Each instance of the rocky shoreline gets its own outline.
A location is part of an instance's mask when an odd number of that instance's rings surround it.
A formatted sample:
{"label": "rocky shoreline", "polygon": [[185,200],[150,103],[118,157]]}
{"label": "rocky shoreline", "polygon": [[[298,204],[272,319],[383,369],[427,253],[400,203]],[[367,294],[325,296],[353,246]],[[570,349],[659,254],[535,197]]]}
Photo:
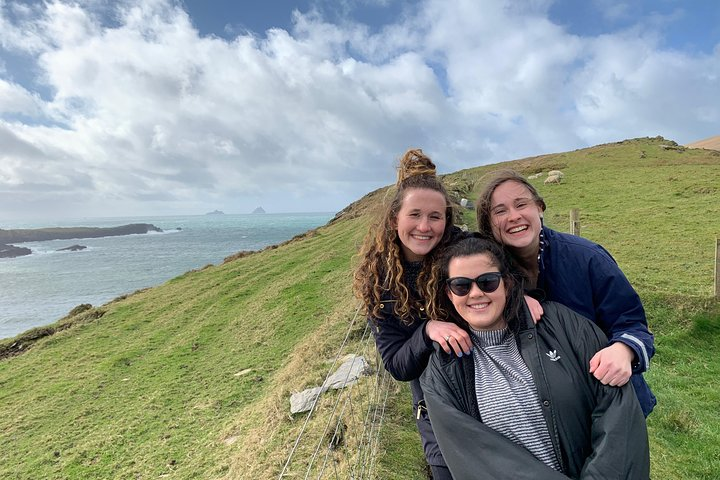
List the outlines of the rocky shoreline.
{"label": "rocky shoreline", "polygon": [[12,258],[20,256],[28,255],[32,253],[30,249],[25,247],[19,247],[12,245],[0,244],[0,258]]}
{"label": "rocky shoreline", "polygon": [[163,230],[151,224],[129,224],[116,227],[59,227],[35,229],[24,229],[6,230],[0,229],[0,258],[11,258],[32,254],[31,249],[24,247],[19,247],[13,244],[18,243],[67,239],[94,238],[110,236],[118,236],[134,234],[145,234],[151,232],[162,232]]}

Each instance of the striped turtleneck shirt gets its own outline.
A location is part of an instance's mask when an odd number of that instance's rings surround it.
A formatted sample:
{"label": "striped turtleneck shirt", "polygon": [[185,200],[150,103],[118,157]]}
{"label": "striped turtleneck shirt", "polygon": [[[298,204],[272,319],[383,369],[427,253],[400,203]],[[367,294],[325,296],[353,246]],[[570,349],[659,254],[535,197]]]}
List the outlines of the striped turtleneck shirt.
{"label": "striped turtleneck shirt", "polygon": [[521,356],[514,336],[506,329],[491,331],[483,331],[471,330],[471,336],[474,346],[473,353],[475,369],[475,387],[478,406],[482,420],[487,426],[500,433],[513,442],[524,447],[536,457],[551,468],[560,471],[561,467],[553,447],[547,425],[544,420],[539,399],[531,373]]}

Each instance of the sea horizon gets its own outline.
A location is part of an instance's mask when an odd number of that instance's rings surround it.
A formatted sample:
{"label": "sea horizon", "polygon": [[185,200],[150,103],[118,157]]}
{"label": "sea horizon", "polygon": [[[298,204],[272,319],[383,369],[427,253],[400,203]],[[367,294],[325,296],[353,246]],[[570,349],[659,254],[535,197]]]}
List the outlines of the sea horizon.
{"label": "sea horizon", "polygon": [[[105,224],[109,221],[132,219],[140,220],[154,218],[170,218],[230,216],[246,216],[299,215],[335,215],[340,211],[312,212],[298,212],[230,213],[222,211],[222,213],[218,214],[210,212],[193,214],[145,215],[89,216],[69,216],[61,218],[49,218],[35,217],[27,219],[13,218],[0,218],[0,230],[48,228],[67,226],[71,227],[76,226],[84,226],[93,227],[106,225],[80,225],[79,222],[92,221],[97,221]],[[151,223],[143,221],[133,221],[132,223]]]}

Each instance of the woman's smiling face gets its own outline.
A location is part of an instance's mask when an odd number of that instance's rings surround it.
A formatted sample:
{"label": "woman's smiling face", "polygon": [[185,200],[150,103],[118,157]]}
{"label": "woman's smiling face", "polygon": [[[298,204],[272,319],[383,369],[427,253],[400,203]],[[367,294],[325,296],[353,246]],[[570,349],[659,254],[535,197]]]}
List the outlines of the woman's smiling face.
{"label": "woman's smiling face", "polygon": [[[507,323],[503,316],[506,300],[506,285],[502,279],[499,286],[494,292],[483,292],[474,281],[469,292],[466,296],[459,296],[453,293],[446,287],[447,295],[460,316],[467,321],[470,326],[476,330],[498,330],[506,327]],[[455,257],[451,259],[448,265],[448,278],[461,277],[474,279],[485,273],[492,272],[500,272],[489,253],[481,253],[468,256]]]}
{"label": "woman's smiling face", "polygon": [[420,261],[438,245],[442,238],[446,227],[446,204],[445,197],[439,192],[431,189],[421,188],[411,188],[405,193],[402,205],[397,215],[395,223],[403,254],[407,261]]}
{"label": "woman's smiling face", "polygon": [[493,236],[498,241],[518,253],[539,249],[539,236],[542,226],[541,219],[542,209],[533,199],[531,192],[523,185],[515,181],[510,180],[498,185],[492,194],[490,211]]}

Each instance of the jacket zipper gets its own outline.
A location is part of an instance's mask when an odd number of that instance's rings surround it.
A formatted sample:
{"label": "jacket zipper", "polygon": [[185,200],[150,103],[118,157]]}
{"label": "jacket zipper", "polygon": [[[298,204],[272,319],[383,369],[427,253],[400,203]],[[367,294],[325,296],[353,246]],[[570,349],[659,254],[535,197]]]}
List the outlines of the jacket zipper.
{"label": "jacket zipper", "polygon": [[422,399],[418,401],[417,408],[417,412],[416,419],[419,420],[421,419],[422,411],[428,412],[427,411],[427,407],[426,407],[424,399]]}

